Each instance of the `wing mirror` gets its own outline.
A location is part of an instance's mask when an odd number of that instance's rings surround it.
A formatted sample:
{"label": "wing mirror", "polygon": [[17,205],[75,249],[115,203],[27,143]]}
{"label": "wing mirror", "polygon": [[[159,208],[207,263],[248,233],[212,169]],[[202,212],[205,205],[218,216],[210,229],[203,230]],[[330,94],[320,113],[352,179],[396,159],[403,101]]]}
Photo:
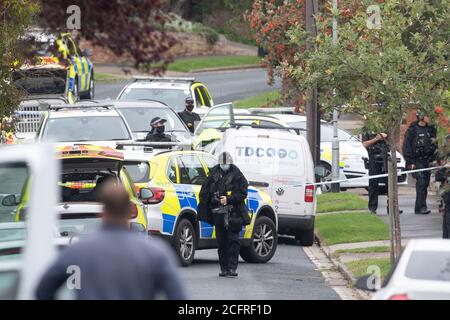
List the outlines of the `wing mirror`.
{"label": "wing mirror", "polygon": [[17,200],[15,195],[14,194],[10,194],[10,195],[5,196],[2,201],[2,206],[8,207],[15,206],[19,204]]}
{"label": "wing mirror", "polygon": [[316,180],[318,181],[325,177],[326,175],[326,169],[323,165],[319,165],[314,168],[314,169]]}
{"label": "wing mirror", "polygon": [[147,188],[141,188],[139,192],[139,197],[144,204],[148,204],[150,199],[152,199],[154,196],[154,192]]}

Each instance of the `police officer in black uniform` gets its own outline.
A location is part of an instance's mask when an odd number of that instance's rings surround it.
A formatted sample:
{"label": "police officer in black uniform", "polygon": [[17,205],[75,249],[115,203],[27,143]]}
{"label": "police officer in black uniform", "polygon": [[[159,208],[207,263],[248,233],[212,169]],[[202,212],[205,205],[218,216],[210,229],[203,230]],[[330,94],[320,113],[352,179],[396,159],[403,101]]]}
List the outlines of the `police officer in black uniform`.
{"label": "police officer in black uniform", "polygon": [[248,182],[240,170],[232,162],[231,156],[227,151],[219,155],[219,164],[212,168],[207,179],[203,184],[200,193],[200,201],[198,211],[198,219],[209,223],[215,226],[216,236],[218,244],[218,254],[221,271],[219,277],[237,277],[238,258],[240,249],[239,234],[244,225],[250,224],[250,219],[245,201],[248,189]]}
{"label": "police officer in black uniform", "polygon": [[193,112],[194,106],[194,101],[191,97],[187,97],[185,100],[185,110],[181,112],[178,113],[181,118],[183,121],[187,126],[191,132],[192,133],[194,133],[195,128],[195,124],[197,121],[197,123],[201,121],[200,117],[197,113]]}
{"label": "police officer in black uniform", "polygon": [[[406,132],[403,147],[403,153],[406,163],[407,168],[412,170],[428,168],[431,162],[435,160],[436,144],[436,130],[434,126],[428,125],[423,112],[419,111],[416,113],[417,121],[412,123]],[[430,171],[424,171],[413,174],[416,179],[416,191],[415,214],[428,214],[431,212],[427,208],[426,200],[427,196],[427,191],[430,181]]]}
{"label": "police officer in black uniform", "polygon": [[[380,133],[376,134],[365,128],[362,137],[363,145],[368,151],[369,158],[366,162],[366,167],[368,168],[370,176],[388,173],[387,172],[387,163],[389,147],[386,141],[387,137],[387,133]],[[378,206],[379,184],[383,181],[387,186],[387,178],[375,178],[369,180],[369,198],[368,207],[370,212],[376,214]]]}
{"label": "police officer in black uniform", "polygon": [[169,135],[165,134],[165,126],[164,124],[168,121],[165,119],[163,119],[159,117],[155,117],[150,121],[151,130],[147,135],[145,140],[151,142],[171,142],[173,138]]}

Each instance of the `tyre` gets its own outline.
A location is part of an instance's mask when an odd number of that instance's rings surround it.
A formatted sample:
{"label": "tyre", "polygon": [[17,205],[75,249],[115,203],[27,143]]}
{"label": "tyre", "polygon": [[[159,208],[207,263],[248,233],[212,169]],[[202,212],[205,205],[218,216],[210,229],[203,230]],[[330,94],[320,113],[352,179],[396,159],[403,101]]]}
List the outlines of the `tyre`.
{"label": "tyre", "polygon": [[261,216],[256,219],[253,229],[253,233],[251,239],[251,245],[247,247],[241,247],[240,255],[244,261],[251,263],[266,263],[272,258],[275,253],[277,246],[278,240],[276,227],[274,223],[269,217]]}
{"label": "tyre", "polygon": [[187,266],[191,264],[194,258],[196,245],[196,237],[194,228],[191,222],[186,219],[182,219],[178,224],[175,232],[173,245],[182,265]]}
{"label": "tyre", "polygon": [[93,78],[93,74],[92,72],[89,82],[89,90],[84,93],[81,96],[80,94],[80,99],[85,99],[92,100],[94,99],[95,91],[95,87]]}
{"label": "tyre", "polygon": [[299,241],[301,246],[312,246],[314,242],[314,228],[311,228],[313,229],[303,231],[298,233],[295,238],[298,242]]}
{"label": "tyre", "polygon": [[[331,166],[328,163],[324,162],[319,163],[325,168],[325,174],[323,178],[322,178],[320,182],[323,182],[332,181],[332,170]],[[321,187],[322,193],[326,193],[331,191],[331,184],[323,184],[325,185],[321,185]]]}
{"label": "tyre", "polygon": [[79,94],[78,78],[76,76],[75,80],[74,85],[72,92],[75,102],[79,100],[80,99]]}

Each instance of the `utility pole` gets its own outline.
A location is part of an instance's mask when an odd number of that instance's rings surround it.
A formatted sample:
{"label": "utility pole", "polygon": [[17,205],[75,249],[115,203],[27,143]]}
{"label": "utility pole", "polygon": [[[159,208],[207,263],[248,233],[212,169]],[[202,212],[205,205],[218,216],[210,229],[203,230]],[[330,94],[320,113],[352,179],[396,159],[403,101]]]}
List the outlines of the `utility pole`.
{"label": "utility pole", "polygon": [[[314,164],[316,165],[320,163],[320,116],[317,101],[317,87],[311,89],[313,93],[311,99],[307,101],[306,105],[307,125],[307,136],[309,145],[313,158]],[[317,30],[315,22],[315,16],[318,12],[318,0],[306,0],[305,17],[306,30],[309,34],[309,38],[306,42],[306,50],[314,50],[314,43],[313,39],[317,36]]]}
{"label": "utility pole", "polygon": [[[332,152],[332,180],[335,181],[339,180],[340,174],[339,176],[340,166],[340,144],[338,134],[338,122],[339,114],[338,107],[335,107],[333,111],[333,129]],[[337,35],[337,20],[335,16],[333,18],[332,30],[333,28],[333,44],[337,45],[338,40]],[[331,192],[340,192],[340,183],[333,183],[331,186]],[[338,0],[333,0],[333,11],[337,11],[338,7]],[[332,93],[335,94],[335,92]]]}

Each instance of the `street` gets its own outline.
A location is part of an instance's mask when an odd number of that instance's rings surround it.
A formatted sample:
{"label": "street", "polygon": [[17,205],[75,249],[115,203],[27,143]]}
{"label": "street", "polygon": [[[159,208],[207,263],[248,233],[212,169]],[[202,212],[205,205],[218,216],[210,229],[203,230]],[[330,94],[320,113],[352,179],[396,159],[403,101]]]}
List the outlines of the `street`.
{"label": "street", "polygon": [[249,264],[240,260],[238,271],[239,275],[238,279],[218,278],[219,267],[217,255],[217,250],[204,250],[196,252],[196,259],[191,266],[181,269],[183,279],[187,287],[189,299],[208,299],[253,300],[318,300],[340,299],[337,293],[325,283],[324,279],[320,272],[315,270],[314,266],[301,247],[294,244],[290,243],[284,244],[280,243],[272,260],[265,264]]}
{"label": "street", "polygon": [[[250,70],[228,71],[224,71],[209,73],[190,74],[189,77],[193,76],[198,80],[207,84],[209,90],[213,93],[215,104],[230,102],[245,98],[251,97],[267,91],[272,91],[280,88],[280,82],[277,80],[274,86],[269,86],[267,83],[266,71],[263,69],[248,69]],[[96,84],[95,99],[115,99],[121,90],[128,81],[121,81],[112,83],[100,83]]]}

